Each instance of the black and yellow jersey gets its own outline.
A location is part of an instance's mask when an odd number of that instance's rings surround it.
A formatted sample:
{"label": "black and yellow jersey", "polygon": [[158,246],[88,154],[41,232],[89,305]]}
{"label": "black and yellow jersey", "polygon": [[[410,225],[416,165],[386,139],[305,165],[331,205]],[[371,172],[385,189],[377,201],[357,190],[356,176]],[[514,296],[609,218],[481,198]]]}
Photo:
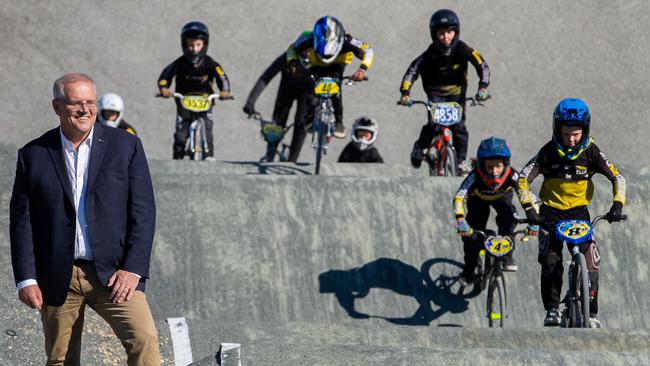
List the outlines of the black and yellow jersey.
{"label": "black and yellow jersey", "polygon": [[128,123],[123,119],[122,119],[117,127],[118,128],[124,130],[129,133],[135,136],[137,136],[137,133],[135,129]]}
{"label": "black and yellow jersey", "polygon": [[530,207],[534,200],[531,195],[529,184],[541,173],[544,177],[539,196],[543,204],[560,210],[565,210],[588,205],[593,196],[594,186],[591,178],[597,173],[604,174],[613,184],[613,200],[624,205],[626,198],[626,187],[625,180],[618,170],[606,157],[591,139],[588,147],[572,161],[561,157],[555,141],[551,141],[541,148],[537,155],[531,159],[521,172],[517,185],[521,203],[524,208]]}
{"label": "black and yellow jersey", "polygon": [[214,94],[213,83],[216,79],[217,87],[222,91],[230,91],[230,84],[227,76],[218,62],[206,55],[197,65],[191,64],[185,57],[181,56],[163,70],[158,80],[158,88],[170,88],[173,79],[177,80],[175,91],[182,94],[199,94],[203,93],[210,94]]}
{"label": "black and yellow jersey", "polygon": [[456,218],[463,217],[466,215],[465,210],[466,201],[470,198],[477,198],[487,202],[491,202],[503,199],[507,195],[511,195],[513,191],[518,192],[516,189],[519,176],[515,169],[511,168],[502,186],[498,189],[494,190],[487,186],[480,178],[476,170],[472,170],[462,183],[453,200],[454,213]]}
{"label": "black and yellow jersey", "polygon": [[468,78],[467,72],[468,68],[468,62],[473,65],[479,78],[479,88],[486,88],[490,81],[490,70],[485,60],[479,52],[470,47],[462,41],[458,42],[449,56],[442,55],[435,45],[431,44],[428,49],[411,63],[402,79],[400,91],[403,95],[408,95],[414,82],[421,76],[424,90],[427,95],[460,95],[462,87],[466,87]]}
{"label": "black and yellow jersey", "polygon": [[342,73],[342,68],[351,63],[354,56],[361,60],[360,68],[366,70],[370,69],[374,61],[374,53],[368,44],[357,39],[346,33],[344,42],[341,51],[337,57],[331,63],[324,63],[316,54],[313,48],[313,43],[311,35],[299,38],[295,43],[290,46],[287,52],[287,62],[305,60],[310,71],[314,74],[322,76],[334,76],[339,73]]}

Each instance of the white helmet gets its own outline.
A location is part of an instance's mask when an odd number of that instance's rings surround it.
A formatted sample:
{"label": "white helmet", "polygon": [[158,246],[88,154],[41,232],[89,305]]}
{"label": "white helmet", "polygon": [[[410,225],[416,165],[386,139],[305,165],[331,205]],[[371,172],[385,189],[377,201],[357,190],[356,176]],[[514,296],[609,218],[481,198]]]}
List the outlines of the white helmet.
{"label": "white helmet", "polygon": [[[378,125],[377,121],[373,118],[366,116],[364,116],[357,119],[353,124],[352,129],[351,138],[356,148],[361,151],[365,150],[369,148],[373,145],[377,138],[378,132]],[[368,131],[372,133],[372,137],[368,140],[358,139],[356,135],[357,130],[363,130]]]}
{"label": "white helmet", "polygon": [[[107,93],[102,96],[98,102],[98,113],[97,113],[99,121],[103,124],[112,127],[118,127],[123,115],[124,105],[122,98],[118,95],[114,93]],[[104,110],[119,112],[117,118],[113,121],[108,120],[102,115]]]}

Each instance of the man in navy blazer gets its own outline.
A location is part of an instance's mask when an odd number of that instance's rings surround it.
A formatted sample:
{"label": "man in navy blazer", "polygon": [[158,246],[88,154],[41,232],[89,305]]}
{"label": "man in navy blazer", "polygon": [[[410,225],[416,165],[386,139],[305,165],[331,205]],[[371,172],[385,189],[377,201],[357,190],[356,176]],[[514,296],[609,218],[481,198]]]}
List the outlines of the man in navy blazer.
{"label": "man in navy blazer", "polygon": [[18,153],[16,174],[10,206],[10,225],[12,264],[20,300],[31,307],[40,310],[43,324],[48,365],[79,365],[84,308],[86,303],[109,323],[124,346],[128,356],[128,365],[160,365],[160,360],[155,325],[143,292],[148,275],[155,225],[155,203],[152,184],[142,143],[138,138],[122,131],[96,124],[96,90],[92,79],[85,74],[71,73],[63,76],[54,83],[52,104],[61,124],[24,146]]}

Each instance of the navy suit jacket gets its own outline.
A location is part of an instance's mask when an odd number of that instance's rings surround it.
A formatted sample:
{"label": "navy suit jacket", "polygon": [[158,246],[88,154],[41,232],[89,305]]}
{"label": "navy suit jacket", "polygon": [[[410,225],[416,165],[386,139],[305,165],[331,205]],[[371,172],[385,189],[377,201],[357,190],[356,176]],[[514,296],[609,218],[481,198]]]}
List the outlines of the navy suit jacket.
{"label": "navy suit jacket", "polygon": [[[30,278],[36,279],[43,295],[44,304],[58,306],[65,302],[71,278],[74,258],[76,215],[71,184],[68,177],[58,126],[25,145],[18,153],[16,174],[10,205],[10,236],[13,271],[16,283]],[[140,139],[119,129],[107,127],[95,123],[86,186],[86,214],[89,242],[92,249],[97,275],[102,283],[107,284],[109,277],[119,268],[142,276],[137,289],[143,290],[149,274],[149,266],[155,227],[155,202],[152,184],[144,150]]]}

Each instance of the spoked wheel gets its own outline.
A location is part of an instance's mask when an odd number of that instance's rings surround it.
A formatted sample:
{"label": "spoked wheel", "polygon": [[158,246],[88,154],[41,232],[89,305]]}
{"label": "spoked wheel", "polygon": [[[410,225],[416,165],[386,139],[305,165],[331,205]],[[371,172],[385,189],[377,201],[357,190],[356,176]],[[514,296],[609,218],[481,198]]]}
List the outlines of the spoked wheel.
{"label": "spoked wheel", "polygon": [[580,253],[576,255],[577,258],[571,274],[571,289],[569,301],[569,318],[571,327],[584,328],[589,327],[589,320],[590,310],[589,305],[590,295],[588,273],[584,256]]}
{"label": "spoked wheel", "polygon": [[317,143],[316,152],[315,175],[319,175],[322,156],[324,151],[325,139],[326,132],[325,129],[326,128],[325,124],[319,121],[319,122],[314,123],[314,133],[316,133]]}
{"label": "spoked wheel", "polygon": [[487,299],[487,315],[490,328],[491,327],[503,327],[506,316],[506,303],[505,282],[502,274],[499,274],[491,279],[488,290]]}
{"label": "spoked wheel", "polygon": [[442,150],[440,157],[439,164],[440,164],[439,168],[442,176],[457,176],[457,159],[456,155],[455,150],[451,145],[445,145]]}

